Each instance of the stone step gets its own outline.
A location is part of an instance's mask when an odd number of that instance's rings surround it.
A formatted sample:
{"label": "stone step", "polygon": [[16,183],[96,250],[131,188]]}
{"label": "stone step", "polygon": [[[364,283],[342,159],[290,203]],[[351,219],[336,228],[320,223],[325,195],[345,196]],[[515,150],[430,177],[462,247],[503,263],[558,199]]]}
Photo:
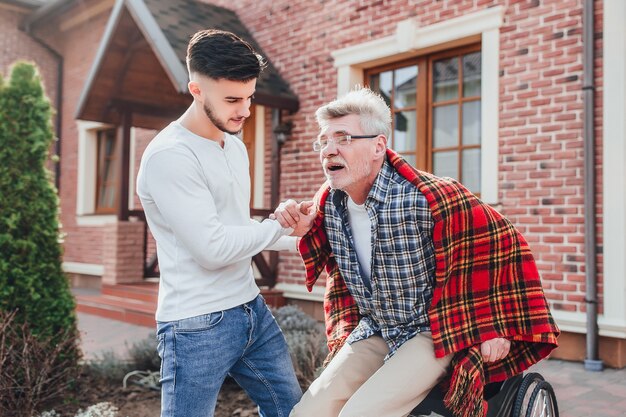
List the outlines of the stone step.
{"label": "stone step", "polygon": [[[155,313],[157,305],[158,289],[158,283],[140,283],[132,284],[103,285],[101,292],[87,291],[74,291],[77,307],[77,311],[98,316],[152,328],[155,328]],[[262,289],[261,293],[269,306],[278,307],[285,305],[285,300],[281,291],[270,289]]]}
{"label": "stone step", "polygon": [[122,298],[131,299],[157,304],[158,296],[158,282],[143,282],[145,283],[127,284],[121,284],[111,285],[103,284],[101,291],[102,295],[108,295]]}
{"label": "stone step", "polygon": [[156,324],[155,320],[156,302],[147,302],[134,299],[101,294],[99,295],[76,295],[77,311],[138,325],[154,328]]}

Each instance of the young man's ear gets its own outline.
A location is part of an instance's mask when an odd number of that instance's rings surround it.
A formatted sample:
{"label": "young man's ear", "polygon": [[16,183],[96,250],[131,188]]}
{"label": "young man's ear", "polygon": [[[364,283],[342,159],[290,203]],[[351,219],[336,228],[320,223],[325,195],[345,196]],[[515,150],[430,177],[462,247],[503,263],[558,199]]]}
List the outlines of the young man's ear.
{"label": "young man's ear", "polygon": [[188,84],[188,89],[190,93],[194,98],[195,101],[196,99],[201,101],[201,89],[199,85],[196,81],[190,81]]}

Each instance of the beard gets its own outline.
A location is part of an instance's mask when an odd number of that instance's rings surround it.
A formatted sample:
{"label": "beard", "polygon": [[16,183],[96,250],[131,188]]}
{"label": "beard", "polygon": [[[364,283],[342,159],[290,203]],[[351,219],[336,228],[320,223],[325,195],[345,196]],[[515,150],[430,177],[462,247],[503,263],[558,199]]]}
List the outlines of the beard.
{"label": "beard", "polygon": [[324,169],[324,172],[331,188],[349,192],[352,186],[368,179],[371,173],[372,165],[364,161],[358,161],[349,167],[346,161],[340,157],[332,158],[330,160],[341,163],[344,167],[341,174],[333,177],[328,170]]}
{"label": "beard", "polygon": [[233,135],[236,135],[240,133],[242,129],[235,131],[229,130],[226,125],[222,120],[218,119],[216,115],[214,114],[213,110],[208,103],[204,103],[203,108],[206,115],[209,119],[213,125],[223,132]]}

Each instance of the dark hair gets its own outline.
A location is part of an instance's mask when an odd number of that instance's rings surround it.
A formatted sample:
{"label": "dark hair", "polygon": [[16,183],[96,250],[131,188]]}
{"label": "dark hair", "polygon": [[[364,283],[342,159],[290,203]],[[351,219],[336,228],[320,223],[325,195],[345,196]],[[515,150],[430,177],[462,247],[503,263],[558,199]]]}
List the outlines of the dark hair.
{"label": "dark hair", "polygon": [[189,73],[195,72],[216,80],[223,79],[246,82],[259,77],[266,64],[262,56],[255,52],[251,45],[231,32],[213,29],[206,29],[193,34],[188,46],[186,60]]}

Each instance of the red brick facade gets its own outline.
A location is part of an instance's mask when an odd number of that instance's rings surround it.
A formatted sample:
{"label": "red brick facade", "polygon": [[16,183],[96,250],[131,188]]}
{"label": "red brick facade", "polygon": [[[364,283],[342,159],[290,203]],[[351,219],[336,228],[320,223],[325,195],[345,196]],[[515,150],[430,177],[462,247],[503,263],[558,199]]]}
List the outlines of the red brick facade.
{"label": "red brick facade", "polygon": [[112,223],[103,227],[103,235],[102,254],[104,270],[102,277],[102,284],[116,285],[115,284],[136,282],[138,277],[143,277],[143,251],[139,250],[143,244],[145,224],[139,221],[119,221],[121,222]]}
{"label": "red brick facade", "polygon": [[58,63],[53,54],[29,35],[22,30],[18,29],[17,24],[25,18],[29,10],[15,7],[0,6],[0,46],[0,74],[6,77],[10,67],[16,60],[25,60],[33,62],[38,66],[41,75],[48,95],[52,103],[56,103],[57,97],[58,67]]}
{"label": "red brick facade", "polygon": [[67,235],[65,241],[65,260],[74,262],[103,265],[102,247],[104,236],[102,226],[78,226],[76,217],[77,197],[78,153],[78,129],[75,119],[77,104],[100,42],[108,17],[108,13],[102,13],[82,25],[75,26],[62,33],[59,49],[64,57],[64,77],[63,100],[64,104],[62,137],[63,143],[63,150],[61,162],[61,211],[64,230]]}

